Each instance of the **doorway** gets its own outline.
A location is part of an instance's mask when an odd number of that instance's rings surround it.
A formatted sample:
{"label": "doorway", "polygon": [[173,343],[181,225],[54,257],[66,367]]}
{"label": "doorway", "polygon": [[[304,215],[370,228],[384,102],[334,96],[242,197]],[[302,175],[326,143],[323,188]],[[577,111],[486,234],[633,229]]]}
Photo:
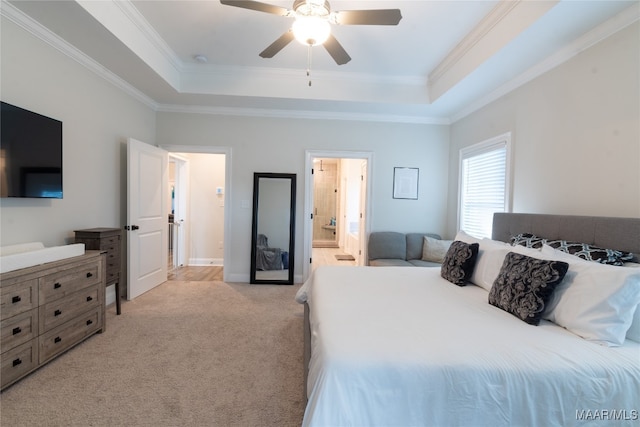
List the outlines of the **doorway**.
{"label": "doorway", "polygon": [[[333,265],[335,257],[339,266],[343,259],[345,265],[366,265],[366,242],[369,230],[369,220],[371,216],[370,201],[370,187],[367,180],[372,164],[373,152],[307,151],[305,182],[306,186],[305,201],[305,238],[303,277],[305,281],[313,269],[320,262],[326,261],[327,253],[330,253],[329,263]],[[319,255],[314,263],[314,254]]]}
{"label": "doorway", "polygon": [[223,269],[225,259],[229,259],[229,246],[227,242],[229,234],[228,196],[226,189],[230,187],[230,149],[225,147],[176,146],[163,146],[173,159],[175,174],[169,178],[170,184],[174,186],[173,196],[168,199],[173,201],[174,216],[169,215],[169,224],[173,237],[168,255],[178,269],[174,269],[172,276],[182,277],[181,269],[190,277],[195,273],[200,274],[206,272],[210,275],[210,270],[215,270],[218,280],[227,280],[227,271]]}
{"label": "doorway", "polygon": [[[341,161],[335,158],[315,158],[313,164],[313,229],[312,248],[339,248],[338,233],[338,218],[341,218],[338,201],[338,189],[340,181],[340,175],[339,168]],[[340,227],[344,225],[340,220]]]}
{"label": "doorway", "polygon": [[187,202],[188,187],[189,181],[189,163],[187,157],[174,153],[169,153],[168,186],[169,194],[167,198],[169,202],[168,211],[168,271],[170,272],[185,265],[186,243],[185,227],[188,223],[185,220],[189,214]]}

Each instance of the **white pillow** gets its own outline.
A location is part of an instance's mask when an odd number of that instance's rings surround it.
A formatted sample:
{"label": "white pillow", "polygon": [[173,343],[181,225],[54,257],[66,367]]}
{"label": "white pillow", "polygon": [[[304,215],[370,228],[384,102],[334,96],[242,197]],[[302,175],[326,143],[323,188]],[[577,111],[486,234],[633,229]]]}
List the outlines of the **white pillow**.
{"label": "white pillow", "polygon": [[[626,335],[627,338],[640,343],[640,304],[635,308],[635,312],[633,318],[632,323]],[[635,263],[630,262],[622,264],[625,268],[640,268],[640,263]]]}
{"label": "white pillow", "polygon": [[453,241],[449,240],[441,240],[429,237],[430,236],[424,236],[423,243],[422,260],[426,261],[442,263],[447,252]]}
{"label": "white pillow", "polygon": [[543,257],[569,263],[569,269],[564,279],[555,290],[548,304],[543,317],[588,340],[607,346],[621,346],[632,323],[636,308],[640,302],[640,273],[639,269],[611,266],[583,260],[575,256],[557,250],[545,244],[542,249]]}
{"label": "white pillow", "polygon": [[505,257],[508,252],[514,252],[519,253],[533,257],[541,258],[541,254],[540,249],[528,248],[521,245],[513,246],[505,242],[493,240],[487,238],[479,239],[469,235],[461,229],[455,236],[455,240],[462,241],[469,244],[475,243],[479,243],[479,249],[474,270],[470,278],[470,282],[490,292],[490,290],[502,267]]}
{"label": "white pillow", "polygon": [[472,283],[485,289],[490,292],[492,286],[500,271],[504,262],[505,255],[511,251],[512,247],[506,243],[484,238],[479,243],[479,249],[473,273],[470,279]]}
{"label": "white pillow", "polygon": [[626,338],[640,343],[640,305],[636,306],[631,325],[626,334]]}
{"label": "white pillow", "polygon": [[540,249],[528,248],[519,245],[515,247],[503,242],[485,238],[481,240],[476,240],[479,244],[479,249],[473,273],[470,279],[471,282],[489,291],[498,275],[503,265],[505,256],[510,252],[514,252],[519,253],[533,257],[541,258]]}
{"label": "white pillow", "polygon": [[456,235],[454,240],[459,241],[461,241],[470,244],[474,243],[478,243],[478,245],[481,241],[482,240],[469,235],[465,232],[463,230],[459,230],[457,234]]}

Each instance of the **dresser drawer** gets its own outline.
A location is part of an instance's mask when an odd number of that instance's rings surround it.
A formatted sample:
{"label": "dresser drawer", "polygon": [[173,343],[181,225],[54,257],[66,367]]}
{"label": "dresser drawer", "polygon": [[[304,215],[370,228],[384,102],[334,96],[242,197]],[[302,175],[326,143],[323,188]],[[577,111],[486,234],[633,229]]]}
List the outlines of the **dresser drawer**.
{"label": "dresser drawer", "polygon": [[78,267],[60,271],[43,277],[40,282],[39,293],[39,304],[42,305],[54,300],[58,299],[84,288],[100,283],[102,274],[102,263],[98,260]]}
{"label": "dresser drawer", "polygon": [[38,313],[38,308],[33,309],[0,322],[1,340],[1,348],[3,352],[38,337],[38,323],[37,319]]}
{"label": "dresser drawer", "polygon": [[113,252],[106,252],[106,269],[107,279],[106,277],[107,282],[113,279],[114,275],[119,275],[121,262],[120,257],[121,255],[119,250]]}
{"label": "dresser drawer", "polygon": [[1,370],[0,375],[2,388],[16,380],[37,367],[38,363],[38,339],[32,340],[1,354]]}
{"label": "dresser drawer", "polygon": [[43,363],[49,359],[66,350],[90,335],[101,329],[102,321],[102,311],[100,306],[99,306],[75,318],[44,334],[39,336],[39,362]]}
{"label": "dresser drawer", "polygon": [[119,270],[111,270],[113,271],[108,271],[106,275],[106,282],[107,284],[111,284],[117,282],[119,282],[119,278],[120,274]]}
{"label": "dresser drawer", "polygon": [[108,237],[105,237],[100,239],[99,248],[101,250],[111,251],[120,249],[120,236],[112,236]]}
{"label": "dresser drawer", "polygon": [[37,294],[38,290],[38,283],[37,279],[33,279],[0,288],[0,319],[6,319],[15,315],[32,309],[38,306]]}
{"label": "dresser drawer", "polygon": [[84,289],[69,295],[65,298],[56,300],[39,307],[39,321],[40,333],[43,333],[55,327],[100,304],[101,300],[99,293],[100,285],[94,285],[94,286]]}

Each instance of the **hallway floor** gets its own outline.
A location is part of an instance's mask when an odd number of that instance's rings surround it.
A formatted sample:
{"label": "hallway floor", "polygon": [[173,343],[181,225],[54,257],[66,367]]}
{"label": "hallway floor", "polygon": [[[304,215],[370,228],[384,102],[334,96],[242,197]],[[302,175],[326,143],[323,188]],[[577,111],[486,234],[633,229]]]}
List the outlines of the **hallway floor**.
{"label": "hallway floor", "polygon": [[340,261],[336,259],[335,255],[342,255],[346,253],[340,248],[312,248],[312,270],[322,265],[330,265],[353,266],[357,265],[355,261]]}
{"label": "hallway floor", "polygon": [[[168,280],[181,281],[223,281],[223,267],[217,266],[184,266],[168,272]],[[344,255],[345,253],[341,248],[312,248],[312,260],[313,258],[312,270],[321,265],[332,265],[353,266],[357,265],[355,261],[344,261],[336,259],[336,255]]]}

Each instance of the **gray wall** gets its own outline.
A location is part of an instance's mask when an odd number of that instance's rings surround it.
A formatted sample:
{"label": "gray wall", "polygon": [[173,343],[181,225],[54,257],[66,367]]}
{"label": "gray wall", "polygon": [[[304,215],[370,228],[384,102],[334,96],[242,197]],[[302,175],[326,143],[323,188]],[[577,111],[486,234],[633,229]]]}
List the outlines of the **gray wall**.
{"label": "gray wall", "polygon": [[513,165],[512,204],[514,212],[640,217],[640,74],[639,23],[632,25],[577,55],[572,59],[452,125],[449,168],[448,235],[454,235],[457,225],[458,153],[461,148],[507,132],[512,132]]}
{"label": "gray wall", "polygon": [[[230,235],[227,241],[230,246],[231,259],[225,261],[225,270],[234,278],[248,277],[249,271],[252,213],[250,208],[252,199],[253,172],[297,173],[296,272],[302,274],[304,228],[303,215],[305,192],[305,150],[369,151],[374,153],[372,175],[369,180],[372,190],[372,211],[369,216],[372,230],[425,231],[443,232],[446,225],[447,174],[449,126],[315,120],[231,117],[210,115],[160,112],[157,116],[157,143],[162,146],[218,146],[231,147],[231,182],[226,184],[230,200]],[[420,168],[419,200],[397,200],[392,198],[393,169],[396,165]]]}
{"label": "gray wall", "polygon": [[78,63],[5,19],[1,21],[1,96],[3,101],[63,121],[63,174],[64,198],[60,200],[40,199],[0,199],[1,228],[0,245],[7,245],[41,240],[46,246],[63,245],[73,237],[73,230],[100,226],[119,227],[125,224],[126,171],[124,166],[126,159],[125,143],[127,136],[151,143],[155,142],[156,115],[152,109],[137,101]]}

